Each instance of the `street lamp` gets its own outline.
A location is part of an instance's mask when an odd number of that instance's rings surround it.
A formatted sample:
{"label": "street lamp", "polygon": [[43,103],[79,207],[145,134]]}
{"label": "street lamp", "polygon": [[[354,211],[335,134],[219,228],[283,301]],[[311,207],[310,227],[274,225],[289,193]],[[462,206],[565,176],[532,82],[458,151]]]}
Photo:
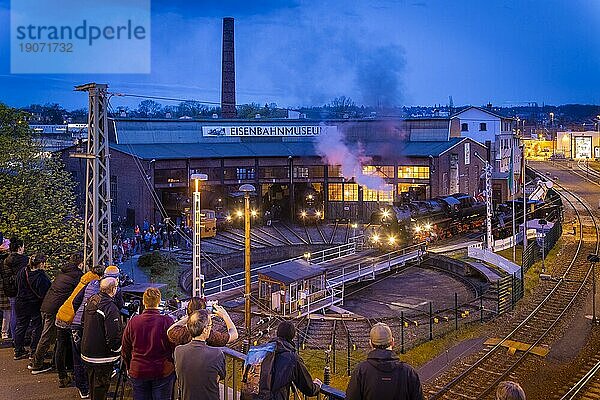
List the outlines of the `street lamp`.
{"label": "street lamp", "polygon": [[251,304],[250,300],[251,294],[251,281],[250,258],[250,192],[255,192],[255,187],[250,184],[245,184],[240,186],[239,190],[244,193],[244,205],[245,233],[244,237],[245,241],[244,252],[245,287],[245,292],[244,296],[245,300],[245,328],[246,336],[249,340],[251,331]]}
{"label": "street lamp", "polygon": [[587,259],[592,265],[592,277],[593,293],[593,297],[592,301],[593,301],[592,307],[593,305],[592,314],[592,323],[595,324],[597,323],[596,312],[595,300],[596,296],[596,292],[595,271],[595,266],[598,261],[600,261],[600,257],[596,254],[592,254],[588,255]]}
{"label": "street lamp", "polygon": [[194,180],[195,184],[193,195],[193,214],[194,232],[193,239],[194,243],[193,248],[193,279],[192,296],[197,297],[204,297],[204,276],[201,270],[201,251],[200,247],[201,237],[201,217],[200,194],[200,181],[204,181],[208,180],[208,175],[204,174],[192,174],[190,179]]}

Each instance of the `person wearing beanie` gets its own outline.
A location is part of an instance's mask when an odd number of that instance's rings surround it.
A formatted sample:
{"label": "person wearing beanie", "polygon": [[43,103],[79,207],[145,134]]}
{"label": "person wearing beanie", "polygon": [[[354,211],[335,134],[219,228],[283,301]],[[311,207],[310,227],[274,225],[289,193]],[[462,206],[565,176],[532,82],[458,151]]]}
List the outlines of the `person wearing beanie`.
{"label": "person wearing beanie", "polygon": [[[290,391],[293,385],[306,396],[316,396],[320,391],[322,383],[318,378],[313,380],[303,361],[296,352],[293,342],[296,334],[296,329],[293,323],[286,321],[282,321],[277,328],[277,336],[270,341],[276,344],[273,362],[272,374],[261,374],[261,379],[260,384],[261,388],[269,388],[272,400],[286,400],[290,398]],[[269,375],[272,377],[271,382],[264,382],[263,379],[268,379]]]}
{"label": "person wearing beanie", "polygon": [[405,363],[400,361],[392,349],[394,345],[393,335],[388,325],[381,323],[376,323],[370,331],[370,343],[373,350],[367,355],[367,360],[359,363],[351,375],[351,379],[346,390],[346,399],[351,400],[423,400],[423,395],[421,385],[418,375],[412,367]]}

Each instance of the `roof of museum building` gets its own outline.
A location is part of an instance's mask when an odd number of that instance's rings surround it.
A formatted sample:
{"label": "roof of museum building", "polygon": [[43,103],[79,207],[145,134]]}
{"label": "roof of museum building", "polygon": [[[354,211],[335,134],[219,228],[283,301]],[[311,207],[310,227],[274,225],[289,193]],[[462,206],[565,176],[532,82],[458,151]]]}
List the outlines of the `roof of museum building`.
{"label": "roof of museum building", "polygon": [[[172,143],[150,144],[110,144],[112,149],[144,159],[181,159],[204,158],[274,157],[320,157],[321,153],[317,149],[314,142],[310,141],[294,142],[272,141],[270,142],[242,142],[220,143]],[[382,141],[348,145],[351,151],[359,151],[366,156],[378,156],[386,159],[390,158],[439,156],[463,141],[473,141],[467,138],[451,138],[446,141]]]}

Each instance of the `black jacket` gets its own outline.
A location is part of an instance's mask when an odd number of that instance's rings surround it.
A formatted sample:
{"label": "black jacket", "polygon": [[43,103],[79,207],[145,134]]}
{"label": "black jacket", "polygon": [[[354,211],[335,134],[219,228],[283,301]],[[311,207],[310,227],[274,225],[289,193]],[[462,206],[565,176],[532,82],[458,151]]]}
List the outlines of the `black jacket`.
{"label": "black jacket", "polygon": [[61,269],[61,273],[57,275],[46,295],[42,303],[40,311],[49,314],[56,314],[61,306],[69,297],[77,285],[83,273],[76,265],[69,264]]}
{"label": "black jacket", "polygon": [[17,289],[17,294],[15,302],[17,306],[32,306],[36,308],[39,308],[43,299],[47,292],[51,284],[51,282],[48,276],[44,270],[38,269],[33,271],[28,267],[22,269],[18,272],[16,277]]}
{"label": "black jacket", "polygon": [[5,294],[9,297],[17,297],[17,290],[16,277],[18,272],[28,265],[28,257],[19,253],[13,252],[8,255],[8,256],[0,266],[0,274],[2,279],[2,283]]}
{"label": "black jacket", "polygon": [[[293,382],[297,389],[307,396],[316,396],[320,390],[319,386],[313,383],[311,376],[299,355],[295,351],[294,345],[280,338],[272,339],[276,346],[271,374],[265,375],[261,374],[261,380],[260,385],[262,390],[267,383],[262,380],[270,378],[271,384],[270,386],[271,400],[288,400],[290,397],[290,390]],[[299,393],[297,397],[301,397]]]}
{"label": "black jacket", "polygon": [[415,370],[407,364],[400,361],[396,355],[390,350],[374,349],[369,354],[366,361],[359,363],[352,375],[346,391],[346,399],[351,400],[423,400],[422,390],[419,378]]}
{"label": "black jacket", "polygon": [[101,292],[90,297],[85,305],[85,310],[83,314],[83,333],[81,347],[81,356],[83,361],[95,364],[102,364],[111,363],[118,360],[121,350],[122,327],[120,317],[119,310],[111,297],[105,293]]}

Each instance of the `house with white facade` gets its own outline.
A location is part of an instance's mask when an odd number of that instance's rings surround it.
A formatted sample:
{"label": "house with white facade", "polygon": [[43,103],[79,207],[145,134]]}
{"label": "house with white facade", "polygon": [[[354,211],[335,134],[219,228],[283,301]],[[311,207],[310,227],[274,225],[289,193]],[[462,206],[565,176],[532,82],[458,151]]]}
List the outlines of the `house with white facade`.
{"label": "house with white facade", "polygon": [[[513,162],[514,183],[519,182],[521,163],[521,152],[519,148],[519,140],[516,136],[516,119],[503,116],[494,112],[490,105],[486,108],[471,106],[464,109],[453,115],[450,120],[450,137],[467,137],[477,141],[489,148],[489,160],[494,168],[494,200],[507,200],[511,195],[508,191],[508,177],[511,167],[511,155]],[[481,156],[485,158],[486,154]]]}

